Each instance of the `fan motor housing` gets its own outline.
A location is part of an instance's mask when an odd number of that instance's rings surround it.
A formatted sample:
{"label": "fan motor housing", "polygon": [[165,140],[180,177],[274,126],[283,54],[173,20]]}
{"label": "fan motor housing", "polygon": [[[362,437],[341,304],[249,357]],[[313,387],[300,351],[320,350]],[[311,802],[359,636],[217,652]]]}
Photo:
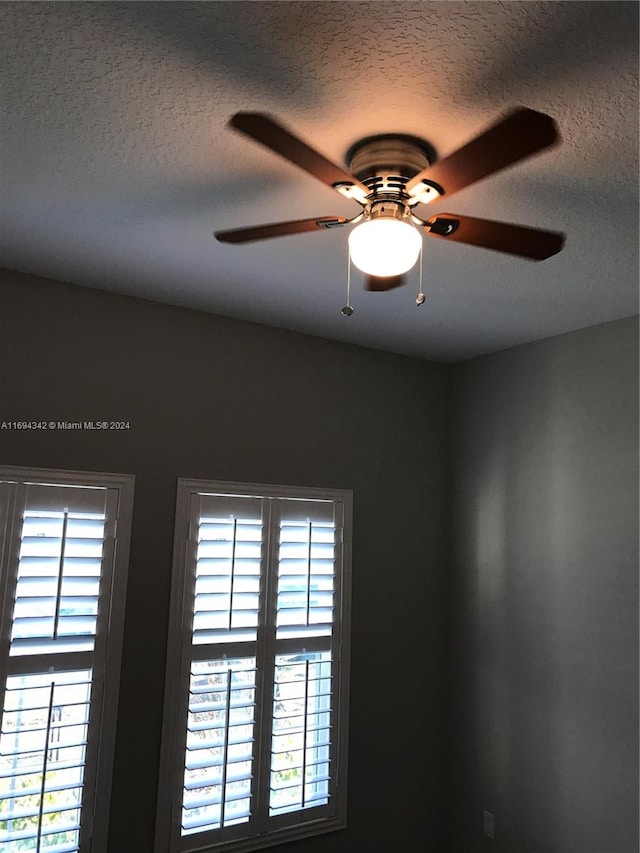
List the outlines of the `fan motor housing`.
{"label": "fan motor housing", "polygon": [[347,151],[346,159],[349,171],[361,180],[374,176],[381,171],[396,174],[409,179],[433,163],[435,159],[435,153],[425,141],[413,136],[393,134],[387,134],[364,138],[356,143]]}
{"label": "fan motor housing", "polygon": [[435,151],[423,139],[401,134],[387,134],[368,137],[357,142],[349,150],[345,158],[350,172],[370,189],[369,201],[381,197],[390,198],[407,198],[403,188],[410,179],[433,163],[436,158]]}

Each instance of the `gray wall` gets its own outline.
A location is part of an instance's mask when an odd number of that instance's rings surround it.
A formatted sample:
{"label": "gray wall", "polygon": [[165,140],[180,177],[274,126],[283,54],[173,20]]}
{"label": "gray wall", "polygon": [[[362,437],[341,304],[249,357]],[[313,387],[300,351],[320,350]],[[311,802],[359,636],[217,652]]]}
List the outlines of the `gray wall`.
{"label": "gray wall", "polygon": [[[446,368],[433,364],[7,272],[0,283],[0,419],[131,420],[129,432],[0,432],[0,463],[134,473],[137,479],[110,842],[112,853],[150,853],[155,806],[176,477],[181,476],[353,488],[355,525],[349,830],[285,846],[292,853],[350,853],[359,848],[376,853],[442,852],[445,816],[454,853],[634,853],[637,849],[637,321],[619,321]],[[495,843],[482,838],[482,808],[495,813]],[[447,525],[453,518],[452,559],[445,584]],[[378,688],[381,680],[404,685],[399,696]],[[391,744],[387,720],[402,719]],[[134,747],[141,759],[133,775],[128,762]],[[453,428],[445,418],[449,390]],[[449,753],[443,735],[448,711]]]}
{"label": "gray wall", "polygon": [[[635,853],[638,849],[638,531],[637,452],[638,379],[637,320],[633,317],[463,363],[454,369],[453,495],[454,549],[449,626],[453,654],[450,704],[452,850],[461,853]],[[495,843],[482,838],[482,809],[495,813]]]}
{"label": "gray wall", "polygon": [[[0,464],[123,472],[137,475],[110,841],[110,853],[151,853],[158,764],[176,478],[180,476],[345,488],[354,490],[353,613],[349,804],[349,827],[347,831],[285,846],[289,853],[372,851],[441,851],[443,753],[442,636],[445,549],[444,456],[446,368],[416,360],[7,272],[0,283],[0,420],[130,420],[128,432],[0,432]],[[389,721],[402,720],[389,741]],[[401,685],[396,695],[382,684]],[[139,756],[132,774],[129,758]]]}

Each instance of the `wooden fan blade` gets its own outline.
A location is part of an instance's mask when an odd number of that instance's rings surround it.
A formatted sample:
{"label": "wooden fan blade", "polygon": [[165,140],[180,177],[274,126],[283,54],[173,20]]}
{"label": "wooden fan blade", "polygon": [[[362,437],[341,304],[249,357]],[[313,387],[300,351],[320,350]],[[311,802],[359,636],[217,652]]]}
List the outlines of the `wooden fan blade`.
{"label": "wooden fan blade", "polygon": [[219,242],[226,243],[238,244],[313,231],[320,230],[326,230],[346,224],[349,220],[344,217],[332,216],[284,222],[215,232],[214,236]]}
{"label": "wooden fan blade", "polygon": [[369,193],[367,187],[351,174],[330,161],[303,142],[267,115],[255,112],[241,112],[234,115],[229,122],[232,127],[250,137],[304,170],[332,188],[336,188],[336,185],[350,185],[357,188],[363,197]]}
{"label": "wooden fan blade", "polygon": [[450,195],[516,162],[543,150],[560,140],[556,124],[548,115],[523,107],[512,111],[496,124],[455,152],[419,173],[406,184],[406,191],[411,195],[418,195],[422,181],[434,183],[443,195]]}
{"label": "wooden fan blade", "polygon": [[401,275],[382,277],[367,275],[365,282],[365,289],[371,291],[381,292],[390,290],[402,286],[405,282],[404,275]]}
{"label": "wooden fan blade", "polygon": [[443,213],[430,217],[425,226],[428,234],[455,242],[460,242],[535,260],[543,260],[561,251],[565,240],[564,234],[517,225],[447,213]]}

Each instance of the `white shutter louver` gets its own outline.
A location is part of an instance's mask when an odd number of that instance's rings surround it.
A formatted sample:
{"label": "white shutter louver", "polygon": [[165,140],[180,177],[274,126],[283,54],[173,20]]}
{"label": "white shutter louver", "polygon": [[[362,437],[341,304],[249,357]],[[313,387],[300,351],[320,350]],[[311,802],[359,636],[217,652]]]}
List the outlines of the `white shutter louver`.
{"label": "white shutter louver", "polygon": [[275,815],[326,804],[330,796],[331,767],[332,665],[331,643],[334,621],[334,592],[336,565],[336,527],[333,504],[328,502],[280,501],[276,635],[277,640],[297,639],[302,646],[297,654],[278,655],[275,662],[273,723],[271,747],[269,813]]}
{"label": "white shutter louver", "polygon": [[331,636],[333,618],[334,549],[335,531],[333,521],[322,522],[307,519],[299,521],[282,521],[280,529],[277,606],[277,638],[313,636]]}
{"label": "white shutter louver", "polygon": [[255,640],[258,622],[262,550],[262,521],[260,515],[253,518],[239,517],[235,515],[217,516],[208,514],[213,508],[209,500],[206,514],[198,519],[198,538],[194,609],[193,644]]}
{"label": "white shutter louver", "polygon": [[80,822],[91,681],[91,671],[75,671],[62,673],[14,676],[7,680],[0,746],[0,796],[2,800],[0,823],[7,830],[0,830],[0,849],[7,853],[28,849],[60,852],[77,850]]}
{"label": "white shutter louver", "polygon": [[[256,693],[256,665],[255,652],[260,606],[263,551],[263,502],[259,499],[235,496],[199,495],[192,507],[192,525],[197,531],[193,601],[192,645],[197,654],[190,667],[186,750],[182,802],[182,834],[187,835],[235,825],[249,820],[251,811]],[[245,657],[232,657],[239,647],[250,654]]]}
{"label": "white shutter louver", "polygon": [[271,815],[327,804],[329,798],[331,727],[331,658],[329,652],[286,656],[277,656],[276,661],[273,718],[273,733],[271,749],[270,807]]}
{"label": "white shutter louver", "polygon": [[103,551],[105,513],[71,512],[66,507],[61,511],[36,509],[26,510],[24,516],[10,648],[10,655],[48,654],[60,651],[92,651],[94,643]]}
{"label": "white shutter louver", "polygon": [[183,834],[232,825],[249,819],[250,809],[255,713],[255,659],[248,658],[239,660],[194,662],[191,673],[187,730],[187,747],[183,802]]}
{"label": "white shutter louver", "polygon": [[[5,634],[9,637],[6,675],[0,684],[2,713],[0,725],[0,850],[4,853],[32,850],[50,853],[75,853],[83,849],[83,814],[87,807],[86,788],[89,744],[101,736],[92,719],[99,725],[101,689],[94,696],[94,677],[105,679],[104,659],[110,613],[115,524],[119,495],[117,488],[41,483],[14,486],[17,527],[13,534],[19,541],[15,561],[2,565],[10,580],[11,600],[5,602],[3,620]],[[91,765],[91,779],[95,779],[97,765]]]}

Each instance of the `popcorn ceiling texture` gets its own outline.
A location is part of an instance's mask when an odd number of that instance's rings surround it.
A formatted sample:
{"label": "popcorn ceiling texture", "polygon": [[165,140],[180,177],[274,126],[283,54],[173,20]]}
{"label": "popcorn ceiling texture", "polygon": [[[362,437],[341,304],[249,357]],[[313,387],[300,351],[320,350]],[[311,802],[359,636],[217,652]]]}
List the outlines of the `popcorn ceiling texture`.
{"label": "popcorn ceiling texture", "polygon": [[[637,128],[638,8],[635,3],[563,2],[263,2],[3,3],[0,11],[3,21],[3,265],[17,270],[449,362],[631,314],[637,310]],[[348,322],[340,313],[345,297],[347,231],[339,230],[241,247],[219,246],[211,236],[215,229],[308,216],[356,213],[356,207],[283,160],[225,127],[230,114],[242,109],[271,112],[331,159],[342,162],[346,151],[361,136],[395,131],[422,136],[443,156],[457,148],[517,103],[550,113],[560,125],[565,144],[464,191],[433,208],[567,231],[568,245],[562,254],[540,265],[466,247],[425,240],[426,305],[416,309],[413,284],[388,294],[365,294],[354,280],[354,315]]]}

